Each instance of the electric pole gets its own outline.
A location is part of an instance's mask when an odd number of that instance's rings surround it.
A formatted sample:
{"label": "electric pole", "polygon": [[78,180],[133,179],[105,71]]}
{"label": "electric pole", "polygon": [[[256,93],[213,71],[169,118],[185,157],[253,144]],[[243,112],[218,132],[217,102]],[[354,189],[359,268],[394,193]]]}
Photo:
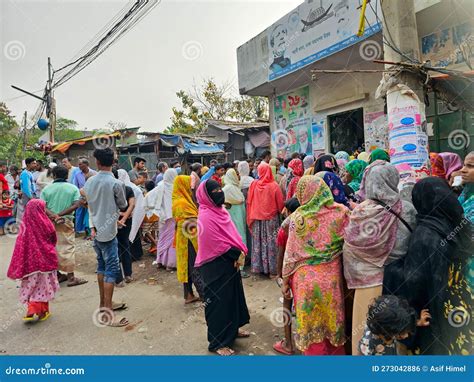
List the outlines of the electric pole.
{"label": "electric pole", "polygon": [[23,123],[23,141],[22,150],[23,158],[26,150],[27,136],[27,111],[24,112]]}
{"label": "electric pole", "polygon": [[47,107],[47,111],[49,122],[49,129],[50,129],[49,133],[50,139],[49,139],[51,143],[54,143],[54,136],[56,125],[56,108],[53,90],[52,89],[52,67],[50,57],[48,57],[48,70],[47,101],[48,99]]}
{"label": "electric pole", "polygon": [[[400,187],[402,198],[411,199],[411,191],[417,180],[430,175],[429,154],[423,88],[422,84],[416,70],[408,71],[401,65],[400,70],[390,76],[384,76],[385,86],[384,93],[386,97],[388,119],[389,141],[389,151],[391,163],[396,167],[400,174]],[[395,1],[381,0],[382,19],[383,23],[384,57],[386,70],[402,62],[412,64],[421,63],[415,11],[414,0],[399,0]]]}

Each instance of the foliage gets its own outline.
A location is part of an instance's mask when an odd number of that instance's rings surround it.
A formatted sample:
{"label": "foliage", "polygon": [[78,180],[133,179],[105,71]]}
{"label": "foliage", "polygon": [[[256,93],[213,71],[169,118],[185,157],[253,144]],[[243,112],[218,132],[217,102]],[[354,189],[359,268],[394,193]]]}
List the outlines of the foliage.
{"label": "foliage", "polygon": [[113,121],[111,120],[107,123],[106,128],[111,130],[114,131],[126,128],[127,127],[127,123],[119,121]]}
{"label": "foliage", "polygon": [[204,79],[201,85],[194,85],[191,91],[185,92],[183,89],[176,93],[181,102],[181,108],[172,107],[171,125],[165,131],[165,133],[171,133],[198,134],[204,131],[207,119],[222,120],[227,120],[241,122],[255,121],[258,118],[268,118],[268,99],[263,97],[235,96],[233,87],[228,82],[218,86],[211,77],[211,79]]}

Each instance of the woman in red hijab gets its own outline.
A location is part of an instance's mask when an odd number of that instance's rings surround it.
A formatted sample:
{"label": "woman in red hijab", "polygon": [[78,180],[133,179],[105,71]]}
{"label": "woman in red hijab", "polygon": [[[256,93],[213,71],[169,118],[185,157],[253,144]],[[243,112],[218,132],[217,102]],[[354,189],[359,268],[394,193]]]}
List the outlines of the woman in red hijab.
{"label": "woman in red hijab", "polygon": [[45,210],[45,201],[38,199],[32,199],[26,206],[13,253],[7,275],[10,279],[21,280],[20,293],[20,303],[29,305],[24,321],[33,321],[36,315],[41,322],[50,317],[49,303],[54,297],[59,288],[58,278],[57,280],[58,260],[56,246],[57,239],[54,225],[47,216]]}
{"label": "woman in red hijab", "polygon": [[288,167],[290,171],[287,180],[286,196],[286,200],[290,199],[294,196],[298,182],[304,173],[304,167],[303,162],[300,158],[296,158],[289,161]]}
{"label": "woman in red hijab", "polygon": [[284,199],[281,189],[275,181],[270,167],[267,163],[263,162],[258,166],[258,173],[259,179],[251,183],[248,193],[247,204],[247,221],[252,237],[251,268],[253,273],[261,273],[276,277],[277,273],[277,248],[275,239],[280,225],[279,215],[284,206]]}

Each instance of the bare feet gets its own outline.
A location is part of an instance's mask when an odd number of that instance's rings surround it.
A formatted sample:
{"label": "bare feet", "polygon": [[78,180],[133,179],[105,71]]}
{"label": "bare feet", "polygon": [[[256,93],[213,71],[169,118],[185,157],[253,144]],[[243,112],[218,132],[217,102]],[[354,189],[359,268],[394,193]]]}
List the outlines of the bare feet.
{"label": "bare feet", "polygon": [[222,347],[224,348],[217,349],[216,352],[218,355],[223,356],[231,356],[235,354],[235,351],[228,347]]}

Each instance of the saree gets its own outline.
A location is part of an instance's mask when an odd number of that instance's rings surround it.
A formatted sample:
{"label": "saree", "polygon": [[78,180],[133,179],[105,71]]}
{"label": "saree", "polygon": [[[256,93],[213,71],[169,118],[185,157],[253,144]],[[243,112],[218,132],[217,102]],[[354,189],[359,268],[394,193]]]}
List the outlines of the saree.
{"label": "saree", "polygon": [[234,169],[229,169],[224,177],[225,186],[222,188],[225,195],[225,203],[232,205],[228,210],[230,216],[237,229],[240,236],[245,243],[247,238],[246,231],[247,231],[246,220],[245,197],[241,190],[238,176]]}
{"label": "saree", "polygon": [[196,251],[198,247],[197,238],[197,222],[198,210],[192,198],[191,184],[191,180],[190,176],[180,175],[175,178],[172,195],[172,215],[176,222],[175,241],[177,268],[177,278],[179,282],[188,283],[188,243],[191,243]]}
{"label": "saree", "polygon": [[[328,346],[314,346],[328,341],[333,347],[341,347],[345,341],[343,284],[341,256],[343,241],[343,232],[347,221],[349,210],[343,205],[335,204],[330,189],[321,178],[313,176],[303,176],[299,182],[296,195],[301,205],[289,218],[288,240],[285,252],[282,275],[286,278],[290,278],[290,285],[293,293],[296,316],[296,333],[295,340],[297,348],[304,352],[313,349],[310,353],[315,355],[314,348],[324,349]],[[334,349],[334,353],[342,354],[340,350]]]}

